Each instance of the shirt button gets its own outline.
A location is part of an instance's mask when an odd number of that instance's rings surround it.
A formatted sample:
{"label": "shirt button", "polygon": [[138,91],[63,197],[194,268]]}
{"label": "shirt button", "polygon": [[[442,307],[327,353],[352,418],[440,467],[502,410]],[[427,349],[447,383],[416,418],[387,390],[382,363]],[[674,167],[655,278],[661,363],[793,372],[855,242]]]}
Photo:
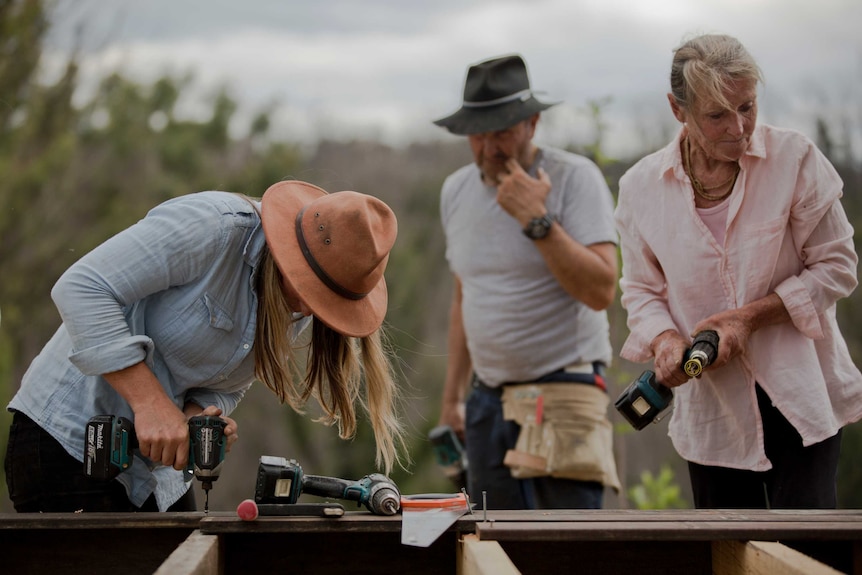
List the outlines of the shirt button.
{"label": "shirt button", "polygon": [[250,346],[247,343],[243,345],[243,349],[249,349]]}

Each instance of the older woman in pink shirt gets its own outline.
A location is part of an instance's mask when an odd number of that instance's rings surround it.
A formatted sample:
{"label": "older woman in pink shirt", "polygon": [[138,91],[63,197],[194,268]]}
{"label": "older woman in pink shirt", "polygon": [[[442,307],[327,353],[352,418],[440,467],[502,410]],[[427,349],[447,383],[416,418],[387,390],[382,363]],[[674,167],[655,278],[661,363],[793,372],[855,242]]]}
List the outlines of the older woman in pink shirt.
{"label": "older woman in pink shirt", "polygon": [[[620,355],[635,362],[654,360],[657,381],[676,389],[675,407],[668,431],[676,450],[688,463],[697,508],[835,508],[836,476],[842,426],[862,418],[862,375],[853,363],[836,321],[836,301],[850,294],[857,285],[853,230],[840,204],[843,183],[833,167],[808,138],[794,131],[756,124],[759,68],[745,48],[732,36],[706,35],[689,40],[675,51],[671,72],[670,108],[683,127],[673,143],[641,160],[621,178],[616,219],[621,238],[623,272],[620,284],[630,332]],[[698,379],[690,379],[679,366],[695,332],[714,329],[720,336],[718,356]]]}

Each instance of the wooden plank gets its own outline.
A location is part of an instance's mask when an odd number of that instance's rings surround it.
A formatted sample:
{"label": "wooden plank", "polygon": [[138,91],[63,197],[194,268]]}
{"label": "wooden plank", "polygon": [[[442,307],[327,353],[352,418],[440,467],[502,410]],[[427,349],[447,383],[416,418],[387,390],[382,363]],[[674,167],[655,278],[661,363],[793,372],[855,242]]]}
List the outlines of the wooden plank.
{"label": "wooden plank", "polygon": [[780,543],[764,541],[717,541],[712,544],[713,575],[771,575],[777,573],[784,575],[840,575],[840,572]]}
{"label": "wooden plank", "polygon": [[23,513],[19,514],[0,514],[0,572],[7,573],[83,575],[137,575],[151,575],[161,564],[197,527],[204,514],[194,513]]}
{"label": "wooden plank", "polygon": [[478,522],[492,521],[501,522],[513,521],[518,522],[592,522],[597,520],[612,522],[692,522],[712,521],[731,522],[767,522],[771,523],[794,522],[819,523],[862,523],[862,510],[536,510],[532,511],[514,510],[492,510],[485,512],[477,509],[472,516],[468,515],[463,519]]}
{"label": "wooden plank", "polygon": [[154,575],[217,575],[221,573],[220,569],[218,537],[211,535],[205,535],[196,530],[163,562]]}
{"label": "wooden plank", "polygon": [[428,575],[450,574],[455,572],[457,540],[455,533],[445,533],[428,548],[401,545],[399,532],[388,533],[352,531],[340,533],[298,532],[234,532],[218,535],[224,558],[224,571],[225,575],[244,574],[365,575],[395,574]]}
{"label": "wooden plank", "polygon": [[161,564],[188,536],[192,530],[177,528],[149,529],[142,524],[140,529],[33,529],[11,530],[0,532],[0,573],[36,575],[44,574],[83,575],[151,575]]}
{"label": "wooden plank", "polygon": [[862,539],[862,522],[851,523],[763,522],[722,522],[718,521],[680,522],[613,522],[596,520],[591,522],[479,522],[475,524],[475,531],[482,540],[515,541],[595,541],[619,540],[642,541],[768,540],[819,540],[850,541]]}
{"label": "wooden plank", "polygon": [[500,541],[501,546],[507,555],[522,573],[532,575],[556,574],[575,575],[712,575],[710,542],[644,541],[624,541],[546,541],[536,542],[514,541]]}
{"label": "wooden plank", "polygon": [[[196,529],[203,518],[208,516],[203,513],[193,512],[170,512],[158,513],[22,513],[0,514],[0,530],[55,529],[139,529],[143,527],[150,528],[186,528],[190,531]],[[235,516],[235,512],[229,515]]]}
{"label": "wooden plank", "polygon": [[494,541],[481,541],[474,535],[466,535],[458,542],[457,565],[456,571],[458,575],[520,575],[521,571],[517,569],[498,542]]}
{"label": "wooden plank", "polygon": [[377,516],[369,513],[359,512],[352,514],[348,512],[341,517],[324,518],[320,517],[300,517],[292,516],[278,517],[272,516],[260,517],[253,521],[243,521],[236,516],[215,516],[204,518],[200,523],[200,530],[206,534],[251,533],[292,533],[296,532],[335,533],[355,532],[372,533],[401,533],[402,519],[400,515],[390,516]]}

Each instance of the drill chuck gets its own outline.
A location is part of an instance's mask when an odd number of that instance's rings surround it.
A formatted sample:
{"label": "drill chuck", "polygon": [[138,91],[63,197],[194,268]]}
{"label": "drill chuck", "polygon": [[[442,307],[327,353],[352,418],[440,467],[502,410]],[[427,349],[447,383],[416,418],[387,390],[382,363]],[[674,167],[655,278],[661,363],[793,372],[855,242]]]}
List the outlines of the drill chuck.
{"label": "drill chuck", "polygon": [[696,377],[701,374],[704,368],[708,363],[708,356],[703,351],[696,351],[691,353],[684,365],[684,372],[691,377]]}
{"label": "drill chuck", "polygon": [[697,334],[685,358],[683,369],[689,377],[696,377],[700,375],[704,369],[717,358],[719,340],[717,332],[710,330],[705,330]]}
{"label": "drill chuck", "polygon": [[369,476],[370,484],[370,495],[366,504],[367,508],[373,513],[377,515],[384,515],[389,516],[394,515],[400,510],[400,493],[394,483],[384,476],[380,474],[373,474]]}

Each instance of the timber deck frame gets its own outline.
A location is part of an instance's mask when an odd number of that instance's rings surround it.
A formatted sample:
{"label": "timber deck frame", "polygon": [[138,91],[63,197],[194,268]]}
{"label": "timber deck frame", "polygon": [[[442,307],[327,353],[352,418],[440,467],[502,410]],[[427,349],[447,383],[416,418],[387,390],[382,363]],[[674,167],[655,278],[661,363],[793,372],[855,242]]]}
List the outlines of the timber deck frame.
{"label": "timber deck frame", "polygon": [[401,516],[377,517],[363,510],[349,511],[341,518],[288,517],[262,517],[253,522],[243,522],[232,513],[136,513],[0,514],[0,572],[22,574],[60,573],[96,575],[100,574],[219,575],[290,572],[308,574],[486,574],[490,575],[566,573],[600,575],[670,575],[677,574],[734,575],[772,573],[824,575],[842,573],[862,575],[862,510],[698,510],[678,511],[592,510],[476,511],[461,518],[427,549],[401,545]]}

